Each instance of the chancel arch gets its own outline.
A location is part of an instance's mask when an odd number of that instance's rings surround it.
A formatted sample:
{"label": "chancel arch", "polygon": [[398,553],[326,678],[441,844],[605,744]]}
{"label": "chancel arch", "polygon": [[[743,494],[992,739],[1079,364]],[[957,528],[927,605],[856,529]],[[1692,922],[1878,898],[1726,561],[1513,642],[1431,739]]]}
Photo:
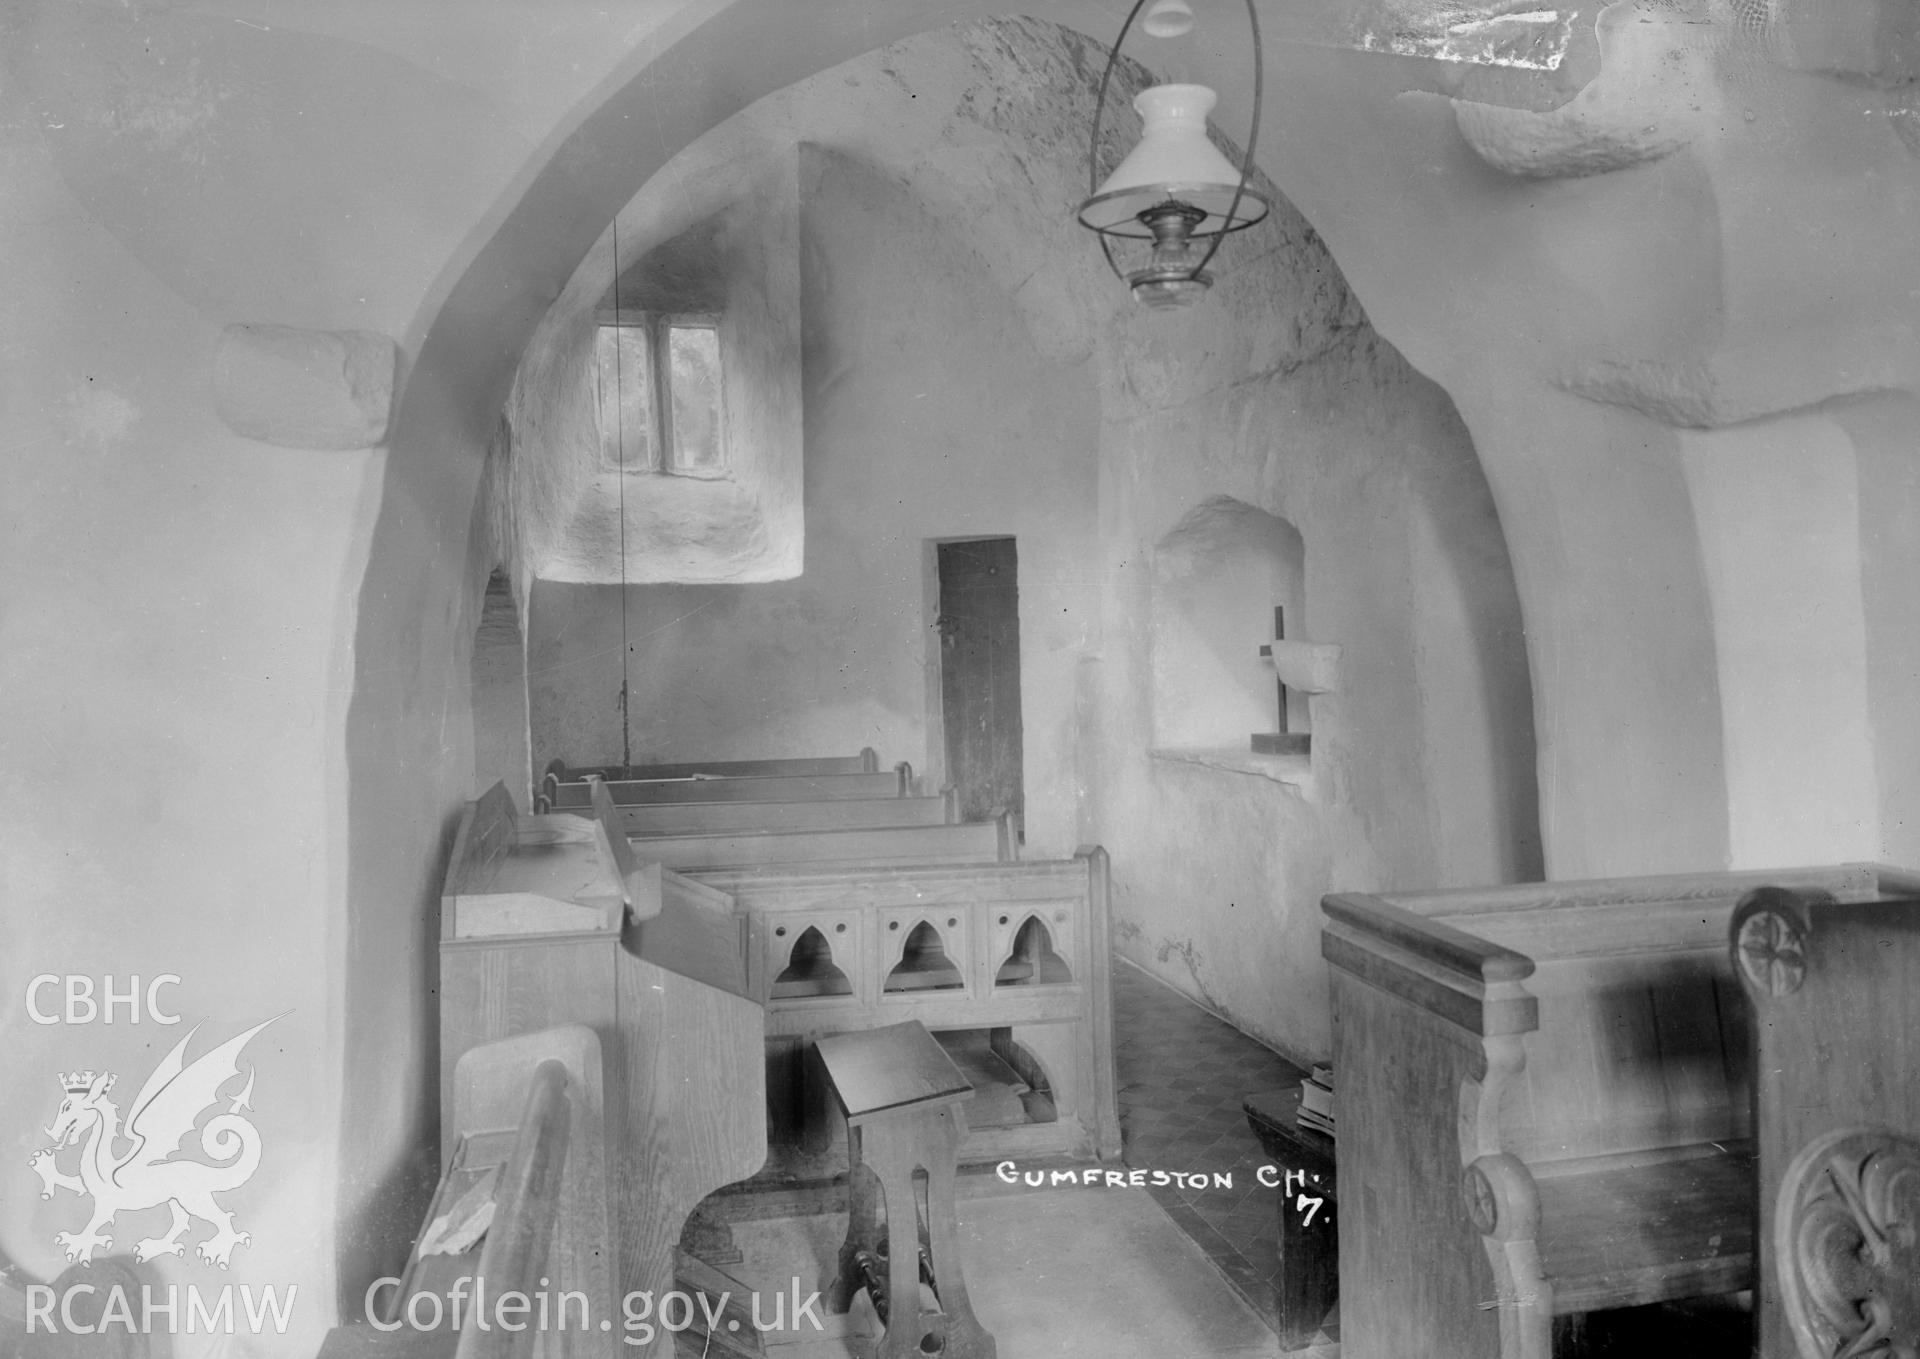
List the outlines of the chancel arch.
{"label": "chancel arch", "polygon": [[[1020,539],[1028,847],[1057,854],[1092,836],[1129,841],[1127,902],[1163,902],[1192,818],[1208,819],[1238,847],[1215,866],[1209,897],[1270,903],[1261,912],[1187,920],[1149,904],[1121,930],[1132,954],[1272,1041],[1324,1026],[1311,983],[1272,995],[1275,970],[1309,958],[1314,903],[1335,871],[1366,881],[1432,864],[1436,834],[1403,764],[1428,746],[1337,744],[1325,787],[1343,790],[1324,815],[1268,781],[1247,799],[1243,774],[1200,768],[1190,789],[1152,762],[1148,564],[1168,507],[1212,496],[1294,506],[1300,533],[1348,544],[1313,620],[1389,656],[1329,712],[1332,730],[1371,730],[1374,710],[1424,724],[1437,712],[1401,694],[1394,611],[1373,607],[1411,574],[1403,544],[1360,547],[1369,520],[1431,499],[1439,519],[1496,545],[1500,535],[1464,433],[1439,394],[1373,332],[1318,233],[1291,209],[1233,246],[1237,278],[1200,314],[1143,320],[1062,206],[1085,190],[1079,135],[1090,119],[1098,63],[1074,28],[1026,18],[929,33],[886,52],[885,111],[854,101],[786,143],[797,203],[806,549],[797,579],[696,580],[671,569],[632,595],[619,569],[596,576],[663,626],[706,639],[660,653],[718,664],[808,626],[808,613],[766,602],[800,598],[837,571],[857,587],[833,592],[884,621],[895,587],[917,618],[919,545],[930,539],[1007,532]],[[480,483],[477,455],[546,319],[597,250],[590,300],[634,257],[710,216],[716,204],[686,200],[651,233],[625,230],[624,212],[684,150],[759,97],[803,90],[808,75],[972,11],[952,6],[891,6],[877,26],[826,12],[792,45],[768,40],[794,20],[778,7],[743,2],[635,58],[627,77],[567,131],[433,303],[401,398],[362,598],[356,655],[463,653],[468,640],[440,631],[441,605],[482,569],[461,544]],[[352,875],[369,888],[435,833],[427,810],[460,797],[402,684],[371,662],[360,677],[348,732]],[[381,1034],[402,1072],[422,1062],[427,963],[398,915],[351,907],[347,1045]],[[894,751],[926,729],[922,676],[914,669],[901,705],[867,683],[805,708],[805,730]],[[1445,637],[1427,688],[1478,706],[1526,688],[1517,627]],[[379,1164],[427,1120],[400,1085],[348,1077],[344,1126],[349,1158]],[[1470,821],[1509,803],[1530,735],[1485,780],[1457,793]],[[543,684],[561,672],[541,650],[543,595],[558,582],[534,580],[529,592],[535,733]],[[861,663],[921,662],[930,639],[887,636]],[[868,236],[833,215],[848,192],[894,227]],[[741,738],[796,729],[777,708],[719,726]],[[536,576],[530,519],[509,531],[513,571]],[[349,1216],[393,1217],[361,1181],[343,1188]],[[666,71],[724,96],[699,102],[661,98]],[[656,690],[664,704],[700,702],[713,686],[673,681]],[[628,684],[628,640],[592,671]],[[1463,692],[1461,676],[1490,668],[1503,679],[1487,693]],[[1102,28],[1105,19],[1066,5],[1037,11]],[[414,876],[423,915],[438,884],[425,866]],[[735,674],[786,674],[772,652]],[[1009,373],[974,392],[951,373]],[[1511,825],[1480,838],[1506,862]],[[1467,612],[1507,609],[1508,601],[1474,592]],[[1368,826],[1403,826],[1390,848],[1372,842]],[[857,470],[844,451],[863,441],[875,454]],[[541,440],[531,427],[514,431],[518,450]]]}
{"label": "chancel arch", "polygon": [[[928,638],[898,537],[1020,536],[1032,843],[1111,845],[1121,952],[1276,1047],[1318,1055],[1329,1020],[1316,989],[1321,892],[1916,855],[1913,551],[1919,210],[1910,7],[1892,1],[1612,5],[1585,29],[1602,77],[1564,110],[1491,91],[1492,74],[1300,41],[1319,0],[1262,0],[1268,77],[1256,172],[1288,208],[1220,253],[1214,291],[1191,314],[1140,315],[1071,221],[1093,82],[1117,17],[1102,0],[1051,0],[999,18],[983,3],[640,0],[619,7],[476,0],[442,23],[423,5],[24,3],[9,9],[2,235],[21,259],[7,444],[23,533],[8,535],[10,697],[43,739],[15,742],[8,883],[34,940],[84,943],[88,969],[125,975],[189,940],[209,1021],[249,1022],[284,1003],[282,1074],[262,1069],[260,1108],[271,1154],[234,1209],[314,1229],[256,1238],[239,1275],[300,1282],[304,1328],[358,1308],[366,1279],[402,1254],[437,1161],[435,916],[455,825],[504,720],[476,723],[475,644],[491,572],[504,569],[530,642],[539,638],[545,552],[486,490],[495,434],[543,319],[623,211],[732,116],[824,76],[859,118],[807,130],[816,169],[816,327],[801,346],[804,542],[768,536],[777,579],[649,582],[697,660],[692,677],[639,669],[623,641],[583,666],[620,697],[629,674],[675,696],[767,632],[762,593],[811,576],[867,619],[837,697],[707,727],[749,740],[833,731],[912,760]],[[1341,651],[1336,685],[1313,698],[1313,769],[1289,783],[1267,762],[1153,744],[1153,552],[1193,506],[1220,496],[1288,518],[1311,556],[1306,635]],[[1214,46],[1192,73],[1218,85],[1220,132],[1245,135],[1248,53]],[[142,1029],[77,1031],[62,1062],[133,1069]],[[58,1200],[24,1204],[8,1250],[51,1262]],[[684,180],[686,218],[608,242],[607,265],[712,221]],[[47,791],[86,767],[112,768],[98,816],[79,819]],[[933,485],[979,495],[962,524],[897,521]],[[9,1056],[4,1083],[38,1089],[50,1057],[37,1045]],[[564,525],[581,538],[625,522],[572,496]],[[639,705],[643,742],[684,737],[678,713]],[[159,561],[179,586],[125,595]],[[747,673],[794,673],[769,646]],[[1008,370],[1049,400],[1009,401]],[[1695,19],[1740,14],[1742,40]],[[209,789],[247,789],[212,817]],[[280,948],[257,946],[264,901]]]}

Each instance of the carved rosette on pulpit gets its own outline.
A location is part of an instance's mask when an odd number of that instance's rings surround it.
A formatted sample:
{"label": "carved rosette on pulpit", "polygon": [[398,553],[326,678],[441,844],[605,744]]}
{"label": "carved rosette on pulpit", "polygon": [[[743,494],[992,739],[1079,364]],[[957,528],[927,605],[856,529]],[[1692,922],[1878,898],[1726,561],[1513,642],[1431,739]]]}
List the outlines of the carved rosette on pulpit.
{"label": "carved rosette on pulpit", "polygon": [[1920,1140],[1883,1130],[1858,1128],[1825,1133],[1802,1148],[1784,1176],[1776,1199],[1774,1256],[1779,1262],[1782,1300],[1802,1359],[1851,1359],[1855,1356],[1920,1359],[1913,1337],[1920,1336]]}

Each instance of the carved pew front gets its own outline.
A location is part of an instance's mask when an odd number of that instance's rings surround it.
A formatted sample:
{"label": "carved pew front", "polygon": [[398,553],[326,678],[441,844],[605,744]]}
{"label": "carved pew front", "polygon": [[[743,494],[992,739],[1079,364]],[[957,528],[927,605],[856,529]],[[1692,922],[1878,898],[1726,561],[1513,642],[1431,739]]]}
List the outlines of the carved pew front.
{"label": "carved pew front", "polygon": [[1909,1354],[1920,1352],[1920,899],[1920,877],[1880,884],[1907,899],[1844,904],[1803,889],[1762,888],[1742,903],[1729,924],[1731,955],[1756,1018],[1755,1091],[1760,1259],[1758,1279],[1760,1359],[1831,1359],[1840,1354]]}
{"label": "carved pew front", "polygon": [[1856,899],[1879,895],[1882,869],[1852,865],[1787,873],[1701,875],[1537,884],[1491,889],[1326,898],[1323,951],[1330,965],[1340,1178],[1361,1210],[1342,1215],[1340,1295],[1369,1301],[1343,1321],[1342,1350],[1353,1359],[1406,1355],[1544,1359],[1552,1350],[1554,1317],[1744,1289],[1752,1278],[1753,1209],[1748,1076],[1751,1041],[1724,948],[1727,921],[1740,894],[1764,882],[1786,882]]}
{"label": "carved pew front", "polygon": [[995,1053],[1037,1089],[1048,1087],[1058,1116],[1052,1121],[973,1129],[961,1154],[966,1162],[1047,1155],[1114,1156],[1120,1148],[1113,1068],[1110,995],[1107,855],[1095,846],[1068,860],[968,864],[776,867],[698,873],[697,880],[733,898],[748,924],[748,995],[765,1006],[768,1047],[777,1069],[818,1036],[919,1020],[932,1032],[987,1030]]}

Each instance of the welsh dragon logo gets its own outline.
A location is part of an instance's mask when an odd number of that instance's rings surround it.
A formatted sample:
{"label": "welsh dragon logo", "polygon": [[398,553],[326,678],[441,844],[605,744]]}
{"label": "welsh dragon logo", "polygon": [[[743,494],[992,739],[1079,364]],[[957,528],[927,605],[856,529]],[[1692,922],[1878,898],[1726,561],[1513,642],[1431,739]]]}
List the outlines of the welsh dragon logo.
{"label": "welsh dragon logo", "polygon": [[[135,1259],[144,1262],[162,1255],[185,1255],[183,1236],[197,1217],[215,1230],[195,1248],[198,1258],[226,1269],[236,1246],[250,1243],[250,1234],[234,1230],[232,1217],[213,1197],[245,1184],[259,1164],[261,1145],[258,1130],[239,1111],[250,1108],[254,1074],[249,1068],[245,1086],[199,1131],[198,1146],[219,1164],[188,1158],[172,1159],[204,1114],[221,1103],[221,1088],[241,1073],[236,1061],[247,1042],[274,1020],[269,1018],[187,1063],[183,1056],[198,1027],[188,1033],[157,1065],[131,1103],[123,1129],[118,1108],[109,1097],[116,1075],[83,1071],[61,1076],[66,1095],[47,1133],[54,1143],[33,1154],[29,1164],[42,1181],[44,1200],[61,1188],[94,1201],[91,1219],[81,1232],[59,1232],[55,1239],[70,1262],[91,1263],[95,1252],[113,1249],[106,1231],[117,1215],[168,1206],[172,1223],[164,1235],[143,1238],[134,1245]],[[59,1170],[55,1157],[77,1142],[81,1144],[76,1175]]]}

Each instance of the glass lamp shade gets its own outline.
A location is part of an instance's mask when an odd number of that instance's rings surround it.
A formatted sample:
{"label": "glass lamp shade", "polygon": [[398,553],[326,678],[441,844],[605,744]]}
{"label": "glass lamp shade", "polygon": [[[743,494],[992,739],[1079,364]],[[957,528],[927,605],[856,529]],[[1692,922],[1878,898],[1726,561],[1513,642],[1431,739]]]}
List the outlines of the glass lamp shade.
{"label": "glass lamp shade", "polygon": [[1144,122],[1141,140],[1092,196],[1080,205],[1077,215],[1083,226],[1108,235],[1155,241],[1160,234],[1142,217],[1163,204],[1179,204],[1202,214],[1184,235],[1194,240],[1253,225],[1267,216],[1271,204],[1250,185],[1241,191],[1237,209],[1232,205],[1242,174],[1208,139],[1205,119],[1217,100],[1214,91],[1202,85],[1167,84],[1144,89],[1133,101]]}

